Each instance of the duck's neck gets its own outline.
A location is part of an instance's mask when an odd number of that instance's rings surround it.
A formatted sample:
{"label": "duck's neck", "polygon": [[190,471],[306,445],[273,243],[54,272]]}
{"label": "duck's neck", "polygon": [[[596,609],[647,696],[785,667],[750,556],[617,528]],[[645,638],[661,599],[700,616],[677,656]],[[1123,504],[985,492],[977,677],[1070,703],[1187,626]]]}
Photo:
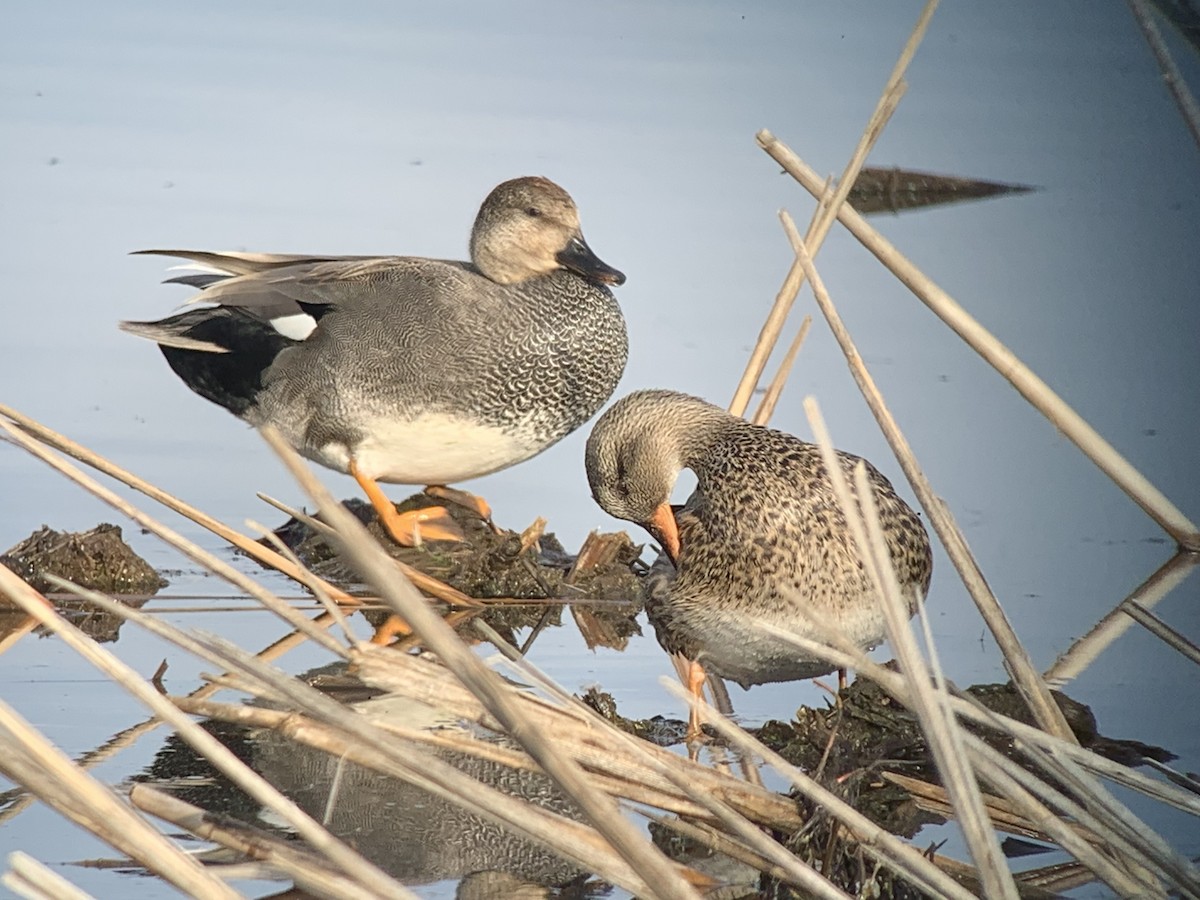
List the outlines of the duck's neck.
{"label": "duck's neck", "polygon": [[684,467],[699,472],[706,469],[715,447],[726,439],[732,433],[747,423],[720,408],[707,403],[697,402],[689,413],[686,427],[678,427],[675,432],[680,461]]}

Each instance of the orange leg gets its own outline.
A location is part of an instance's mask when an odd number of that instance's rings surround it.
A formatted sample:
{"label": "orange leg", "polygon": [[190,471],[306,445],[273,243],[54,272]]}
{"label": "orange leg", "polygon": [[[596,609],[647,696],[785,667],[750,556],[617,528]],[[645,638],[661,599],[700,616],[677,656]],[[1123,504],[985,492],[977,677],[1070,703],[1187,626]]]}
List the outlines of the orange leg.
{"label": "orange leg", "polygon": [[359,471],[356,464],[351,460],[349,471],[363,490],[375,509],[384,527],[395,541],[404,546],[418,546],[423,539],[464,541],[463,533],[444,507],[430,507],[401,514],[396,511],[395,507],[372,478]]}
{"label": "orange leg", "polygon": [[499,533],[492,521],[492,514],[490,506],[483,498],[464,490],[453,488],[443,485],[429,485],[424,488],[426,494],[447,502],[452,503],[477,513],[493,530]]}
{"label": "orange leg", "polygon": [[701,664],[694,660],[688,660],[686,688],[695,700],[697,705],[691,707],[687,737],[689,743],[699,739],[703,736],[699,708],[699,704],[704,703],[702,691],[706,682],[707,676]]}
{"label": "orange leg", "polygon": [[391,643],[394,638],[407,636],[413,633],[411,628],[405,620],[394,613],[376,628],[370,642],[379,645],[386,645]]}

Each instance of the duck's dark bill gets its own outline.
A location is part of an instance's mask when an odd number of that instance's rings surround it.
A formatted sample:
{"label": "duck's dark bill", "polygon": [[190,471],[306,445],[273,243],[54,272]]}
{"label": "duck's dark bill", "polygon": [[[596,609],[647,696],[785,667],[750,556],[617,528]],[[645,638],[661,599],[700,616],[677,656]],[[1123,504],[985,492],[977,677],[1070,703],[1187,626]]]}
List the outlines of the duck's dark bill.
{"label": "duck's dark bill", "polygon": [[557,261],[564,267],[584,277],[606,284],[621,285],[625,280],[623,273],[607,265],[596,256],[582,237],[576,237],[556,256]]}

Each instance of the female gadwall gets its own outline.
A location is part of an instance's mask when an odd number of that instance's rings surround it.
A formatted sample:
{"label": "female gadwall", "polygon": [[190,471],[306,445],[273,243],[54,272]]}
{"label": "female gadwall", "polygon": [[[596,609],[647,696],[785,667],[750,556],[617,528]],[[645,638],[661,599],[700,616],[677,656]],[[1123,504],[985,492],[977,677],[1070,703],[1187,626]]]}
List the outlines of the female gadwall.
{"label": "female gadwall", "polygon": [[536,455],[579,427],[610,397],[623,372],[628,340],[621,310],[606,285],[624,283],[624,275],[597,259],[584,240],[575,203],[560,186],[537,176],[500,183],[482,203],[470,238],[471,263],[411,257],[341,257],[153,250],[143,252],[185,258],[205,268],[201,274],[172,279],[202,289],[195,301],[215,304],[154,322],[122,322],[122,329],[157,342],[172,369],[195,392],[255,426],[273,425],[303,456],[356,477],[389,532],[399,543],[412,544],[417,526],[426,538],[457,536],[441,507],[400,516],[376,482],[439,486],[495,472]]}
{"label": "female gadwall", "polygon": [[[863,648],[881,642],[885,632],[884,619],[816,447],[783,432],[753,425],[694,396],[659,390],[635,392],[619,401],[597,421],[586,445],[586,468],[594,499],[608,514],[643,525],[659,542],[676,567],[674,582],[646,603],[648,613],[664,650],[685,662],[679,668],[697,699],[707,670],[744,686],[814,677],[835,669],[757,628],[764,623],[813,637],[809,616],[837,628]],[[915,592],[924,598],[929,586],[932,563],[929,539],[919,518],[870,463],[865,464],[898,578],[915,611]],[[697,475],[697,487],[680,511],[673,511],[668,500],[680,470],[687,467]],[[839,461],[849,477],[860,458],[838,450]]]}

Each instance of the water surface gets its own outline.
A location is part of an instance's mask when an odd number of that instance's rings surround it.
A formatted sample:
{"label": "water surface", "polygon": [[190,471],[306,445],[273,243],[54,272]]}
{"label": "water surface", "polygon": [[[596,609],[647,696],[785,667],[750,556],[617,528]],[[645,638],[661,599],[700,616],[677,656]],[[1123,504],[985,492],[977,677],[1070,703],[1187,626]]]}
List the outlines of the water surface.
{"label": "water surface", "polygon": [[[478,202],[497,181],[543,173],[574,194],[592,248],[630,279],[617,293],[628,319],[632,352],[621,390],[671,386],[726,403],[791,257],[775,211],[806,220],[812,203],[753,143],[756,129],[768,127],[822,173],[841,169],[918,12],[917,5],[618,3],[596,9],[543,3],[362,4],[342,11],[321,3],[184,6],[118,2],[25,4],[9,12],[0,42],[0,254],[7,300],[0,337],[0,398],[227,521],[276,520],[255,490],[300,503],[300,493],[251,430],[185,390],[153,347],[116,331],[117,319],[161,317],[188,294],[159,284],[163,261],[124,255],[145,246],[461,256]],[[1200,517],[1196,399],[1200,333],[1200,157],[1164,88],[1149,52],[1124,6],[1066,3],[943,7],[908,75],[909,90],[871,162],[1040,186],[1034,195],[874,220],[883,233],[1044,377],[1186,513]],[[958,518],[988,578],[1037,664],[1045,667],[1171,554],[1171,544],[1149,519],[843,232],[834,231],[817,261],[832,294],[932,482]],[[1134,628],[1071,687],[1109,733],[1168,746],[1191,771],[1200,765],[1200,686],[1193,666]],[[88,750],[141,714],[56,642],[27,637],[0,658],[2,694],[71,754]],[[591,529],[616,527],[592,504],[582,475],[582,431],[529,463],[471,484],[514,529],[542,514],[569,548]],[[773,424],[806,437],[801,397],[817,395],[837,442],[902,480],[823,323],[817,321]],[[566,627],[539,638],[533,660],[570,688],[600,682],[632,717],[677,711],[655,679],[671,669],[651,637],[624,654],[589,653]],[[0,548],[40,526],[79,530],[116,515],[13,447],[0,448]],[[945,558],[939,554],[929,602],[945,665],[958,683],[1003,680],[999,656]],[[0,829],[0,844],[57,863],[106,852],[38,806]],[[168,655],[172,691],[191,689],[200,666],[127,629],[115,649],[147,675]],[[821,695],[807,684],[734,691],[746,720],[780,717]],[[180,622],[233,632],[254,648],[278,636],[270,616],[241,613]],[[154,882],[72,868],[70,878],[101,895],[162,896]],[[1195,578],[1165,599],[1156,611],[1184,634],[1200,634]],[[1188,856],[1200,854],[1200,828],[1152,807],[1138,808]],[[100,777],[117,783],[150,760],[159,732],[99,768]],[[158,567],[183,566],[175,554],[134,533],[133,542]],[[1187,78],[1200,86],[1197,55],[1167,32]],[[169,592],[220,592],[212,579],[181,577]],[[175,523],[207,547],[231,554],[190,523]],[[349,478],[321,473],[339,495],[356,494]],[[322,661],[299,653],[285,662],[291,670]]]}

